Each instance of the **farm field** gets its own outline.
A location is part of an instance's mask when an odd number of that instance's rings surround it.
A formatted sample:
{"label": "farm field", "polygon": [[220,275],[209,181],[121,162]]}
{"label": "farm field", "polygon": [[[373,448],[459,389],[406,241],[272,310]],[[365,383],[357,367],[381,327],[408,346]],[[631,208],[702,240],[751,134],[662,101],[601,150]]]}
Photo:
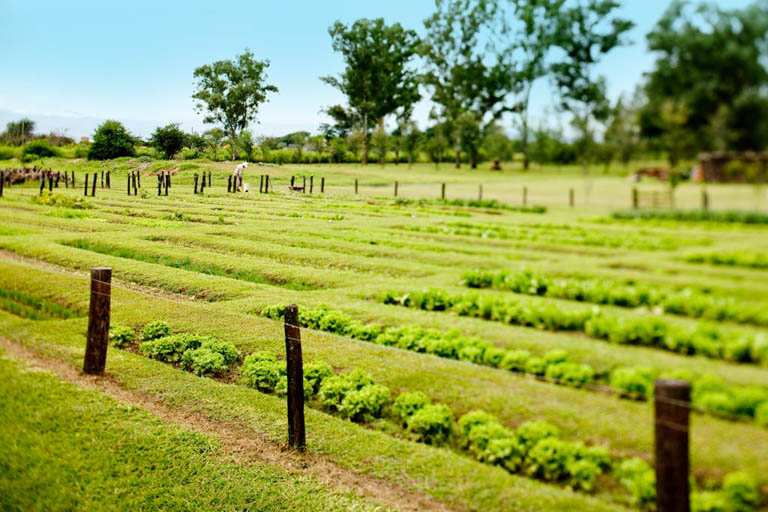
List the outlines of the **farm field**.
{"label": "farm field", "polygon": [[[100,510],[131,490],[134,508],[166,507],[240,509],[259,502],[267,510],[289,496],[298,509],[614,510],[648,508],[648,469],[653,465],[653,379],[664,375],[692,381],[691,459],[696,506],[737,500],[739,482],[754,482],[761,496],[744,500],[746,510],[759,508],[768,495],[768,220],[725,223],[717,211],[766,211],[765,191],[739,185],[708,185],[712,220],[615,217],[630,208],[632,183],[594,170],[588,183],[575,168],[499,172],[428,166],[251,166],[245,171],[250,193],[226,193],[230,164],[120,160],[102,164],[53,159],[52,169],[77,173],[78,186],[39,194],[39,182],[7,187],[0,201],[0,364],[3,434],[14,449],[0,452],[0,491],[12,509],[48,508],[54,503]],[[315,364],[308,394],[306,456],[286,450],[285,400],[280,391],[280,363],[285,357],[282,308],[293,302],[299,307],[305,365]],[[105,382],[81,376],[89,296],[88,268],[94,265],[113,268],[112,324],[128,334],[109,348]],[[232,361],[224,350],[221,365],[184,358],[179,343],[202,351],[211,338],[234,345]],[[78,204],[85,174],[110,169],[112,186]],[[682,211],[699,208],[702,187],[684,182],[676,192],[675,206]],[[138,336],[157,320],[167,324],[177,352]],[[61,478],[30,490],[19,485],[52,463],[61,469]],[[169,196],[158,196],[154,170],[175,169]],[[138,196],[126,194],[127,171],[141,168],[143,186]],[[290,193],[290,176],[313,178],[313,194]],[[193,195],[193,174],[212,171],[213,186]],[[68,484],[87,473],[86,498],[65,492]],[[329,382],[341,387],[355,375],[358,395],[343,390],[334,403]],[[272,176],[273,193],[258,193],[259,173]],[[145,480],[149,458],[163,470],[151,483]],[[104,450],[115,456],[94,466],[87,461]],[[164,502],[183,485],[197,490]],[[640,190],[663,189],[663,185],[643,181]],[[445,182],[447,202],[438,200]]]}

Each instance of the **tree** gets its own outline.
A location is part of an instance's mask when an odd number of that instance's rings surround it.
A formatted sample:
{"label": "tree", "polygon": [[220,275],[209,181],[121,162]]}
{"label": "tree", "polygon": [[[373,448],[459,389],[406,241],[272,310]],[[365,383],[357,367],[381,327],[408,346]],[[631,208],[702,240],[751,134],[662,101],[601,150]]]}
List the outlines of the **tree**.
{"label": "tree", "polygon": [[406,124],[404,131],[401,136],[402,144],[403,149],[407,155],[409,168],[410,168],[416,158],[421,146],[423,143],[423,135],[419,130],[415,121],[411,121]]}
{"label": "tree", "polygon": [[391,141],[382,122],[372,136],[372,145],[377,153],[380,165],[384,165],[386,161],[386,156],[390,146]]}
{"label": "tree", "polygon": [[563,7],[559,11],[552,37],[553,44],[562,51],[565,57],[551,65],[554,80],[560,96],[560,107],[573,115],[573,124],[580,133],[580,145],[582,165],[585,177],[588,171],[589,153],[593,145],[593,131],[591,124],[593,120],[602,121],[606,120],[610,114],[610,105],[607,98],[605,77],[593,77],[593,70],[601,57],[624,43],[623,35],[634,26],[633,22],[621,18],[611,17],[611,13],[621,4],[615,0],[580,0],[570,7]]}
{"label": "tree", "polygon": [[252,161],[253,157],[254,141],[252,132],[249,130],[242,130],[238,137],[237,144],[238,148],[242,150],[245,155],[246,161]]}
{"label": "tree", "polygon": [[379,124],[384,117],[394,113],[399,109],[408,110],[419,100],[418,85],[415,72],[407,67],[415,54],[420,40],[414,31],[404,29],[398,22],[388,27],[382,17],[373,20],[363,19],[358,20],[348,27],[337,21],[329,30],[334,51],[342,53],[345,61],[345,71],[337,77],[325,76],[320,79],[344,93],[353,116],[346,116],[352,121],[358,121],[362,132],[362,164],[368,163],[369,124]]}
{"label": "tree", "polygon": [[[669,7],[647,38],[649,49],[657,54],[654,68],[647,78],[644,88],[648,100],[643,110],[643,134],[652,139],[668,152],[670,161],[692,156],[697,152],[727,146],[741,150],[762,150],[768,145],[768,117],[759,113],[768,111],[768,70],[764,61],[768,55],[768,6],[761,1],[743,9],[725,10],[713,4],[701,4],[695,9],[685,2],[676,0]],[[682,124],[668,122],[672,111],[676,122],[685,114]],[[687,144],[681,144],[681,131],[687,132]]]}
{"label": "tree", "polygon": [[520,129],[520,149],[523,154],[523,168],[527,170],[530,164],[529,149],[529,109],[532,89],[535,83],[549,73],[547,59],[553,46],[553,30],[559,12],[566,0],[494,0],[496,4],[496,12],[499,52],[503,55],[511,71],[511,89],[516,93],[513,111]]}
{"label": "tree", "polygon": [[93,137],[93,142],[88,150],[87,158],[98,160],[112,159],[125,156],[134,156],[135,152],[134,147],[135,143],[134,139],[121,123],[115,120],[107,120],[97,127]]}
{"label": "tree", "polygon": [[[484,134],[485,130],[511,108],[506,102],[509,95],[515,88],[509,64],[504,55],[491,51],[490,47],[481,47],[480,40],[491,39],[492,23],[496,11],[493,3],[485,0],[437,0],[435,13],[424,22],[427,33],[422,48],[422,54],[428,66],[423,80],[432,93],[432,100],[437,106],[437,110],[433,110],[432,117],[440,120],[452,129],[450,133],[455,152],[455,167],[460,167],[462,145],[472,147],[467,141],[462,142],[462,136]],[[472,167],[476,167],[476,160],[470,155]]]}
{"label": "tree", "polygon": [[235,60],[222,60],[197,68],[194,72],[194,77],[197,81],[193,98],[197,101],[195,106],[197,113],[204,113],[204,122],[210,124],[220,124],[230,139],[232,148],[232,156],[235,161],[238,157],[237,140],[240,132],[248,127],[250,123],[255,122],[259,106],[267,100],[267,93],[278,93],[277,87],[266,84],[266,70],[269,66],[269,61],[256,60],[253,53],[247,50]]}
{"label": "tree", "polygon": [[8,122],[6,125],[6,129],[0,138],[4,141],[10,144],[23,145],[25,142],[33,137],[33,133],[36,125],[35,121],[25,118],[24,118],[17,121]]}
{"label": "tree", "polygon": [[326,136],[327,141],[338,137],[343,138],[347,137],[350,133],[360,122],[357,118],[355,112],[347,109],[340,105],[334,105],[321,111],[333,119],[333,124],[322,123],[318,129]]}
{"label": "tree", "polygon": [[157,127],[150,139],[150,144],[164,155],[165,159],[170,160],[184,147],[186,136],[184,132],[180,129],[178,124],[173,123],[162,127]]}
{"label": "tree", "polygon": [[620,97],[611,111],[604,135],[604,142],[609,155],[611,157],[608,163],[615,157],[626,166],[639,151],[642,145],[640,137],[640,126],[638,122],[638,114],[636,105],[626,106],[624,98]]}

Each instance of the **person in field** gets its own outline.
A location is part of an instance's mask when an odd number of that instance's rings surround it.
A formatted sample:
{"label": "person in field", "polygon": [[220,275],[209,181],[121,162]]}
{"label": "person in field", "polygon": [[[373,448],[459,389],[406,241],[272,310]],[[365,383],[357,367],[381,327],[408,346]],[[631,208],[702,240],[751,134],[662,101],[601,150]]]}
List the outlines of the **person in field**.
{"label": "person in field", "polygon": [[233,181],[235,190],[239,190],[239,189],[242,184],[243,180],[243,171],[247,166],[247,162],[243,162],[238,165],[233,173]]}

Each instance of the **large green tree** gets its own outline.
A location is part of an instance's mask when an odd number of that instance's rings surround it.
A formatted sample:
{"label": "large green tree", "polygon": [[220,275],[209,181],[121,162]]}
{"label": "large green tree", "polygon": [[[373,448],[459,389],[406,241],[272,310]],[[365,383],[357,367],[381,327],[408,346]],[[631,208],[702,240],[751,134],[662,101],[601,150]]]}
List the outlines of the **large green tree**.
{"label": "large green tree", "polygon": [[658,55],[645,84],[647,102],[642,113],[643,133],[666,151],[673,167],[681,158],[690,157],[700,150],[720,149],[759,150],[768,147],[768,70],[765,63],[768,58],[768,4],[761,0],[743,9],[723,9],[715,4],[703,3],[695,7],[681,0],[674,0],[647,38],[649,49]]}
{"label": "large green tree", "polygon": [[193,72],[196,83],[194,96],[196,112],[204,114],[204,123],[220,124],[230,139],[233,159],[238,159],[238,139],[240,132],[256,121],[259,106],[266,101],[268,92],[278,93],[277,86],[266,84],[266,71],[270,61],[261,61],[256,59],[248,49],[234,60],[221,60],[198,68]]}
{"label": "large green tree", "polygon": [[493,50],[488,42],[492,37],[494,17],[496,13],[495,2],[488,0],[436,0],[436,12],[424,22],[427,33],[422,46],[422,54],[426,61],[427,69],[424,75],[424,82],[432,93],[432,100],[436,107],[432,112],[432,117],[442,122],[449,130],[454,148],[456,167],[460,167],[462,149],[467,150],[472,167],[476,167],[477,154],[475,141],[481,138],[487,129],[506,112],[512,109],[507,100],[510,94],[517,86],[512,79],[512,72],[504,56]]}
{"label": "large green tree", "polygon": [[620,45],[625,44],[624,35],[634,26],[633,22],[613,16],[613,12],[621,5],[617,0],[578,0],[563,7],[559,10],[552,35],[552,44],[561,51],[562,56],[553,62],[550,67],[554,81],[559,93],[561,109],[573,116],[573,125],[581,135],[576,145],[580,150],[583,169],[587,174],[589,153],[593,145],[593,121],[605,121],[611,114],[610,104],[606,94],[606,82],[604,76],[595,76],[594,69],[602,57]]}
{"label": "large green tree", "polygon": [[342,53],[345,61],[345,71],[338,76],[325,76],[320,79],[335,87],[345,94],[352,115],[346,115],[350,122],[358,122],[362,133],[362,164],[368,164],[369,127],[379,125],[383,118],[399,111],[408,111],[419,98],[417,75],[408,65],[416,53],[420,41],[414,31],[405,29],[398,23],[387,26],[382,18],[372,19],[361,19],[348,26],[337,21],[329,30],[334,51]]}
{"label": "large green tree", "polygon": [[186,138],[186,134],[180,129],[178,124],[174,123],[161,127],[157,127],[150,138],[150,144],[164,155],[165,159],[172,159],[184,146]]}
{"label": "large green tree", "polygon": [[5,143],[21,145],[32,138],[36,123],[28,118],[24,118],[17,121],[8,122],[6,125],[6,129],[0,137]]}
{"label": "large green tree", "polygon": [[121,123],[115,120],[107,120],[97,127],[93,137],[93,143],[89,146],[87,157],[88,159],[101,160],[112,159],[125,156],[134,156],[135,152],[135,139],[125,128]]}

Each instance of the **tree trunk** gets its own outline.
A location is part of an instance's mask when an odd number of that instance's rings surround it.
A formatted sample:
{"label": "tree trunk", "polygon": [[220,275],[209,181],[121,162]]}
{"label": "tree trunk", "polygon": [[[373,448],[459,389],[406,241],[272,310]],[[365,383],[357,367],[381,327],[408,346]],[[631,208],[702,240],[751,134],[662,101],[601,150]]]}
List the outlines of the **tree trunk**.
{"label": "tree trunk", "polygon": [[232,155],[232,159],[237,161],[239,157],[239,153],[237,145],[237,135],[234,129],[231,133]]}
{"label": "tree trunk", "polygon": [[528,127],[527,118],[524,118],[522,124],[521,143],[523,154],[523,168],[525,171],[529,170],[530,165],[530,161],[528,149]]}
{"label": "tree trunk", "polygon": [[367,165],[368,157],[368,118],[366,113],[363,117],[363,129],[362,152],[362,165]]}
{"label": "tree trunk", "polygon": [[458,147],[456,147],[455,152],[455,168],[459,169],[461,165],[460,156],[460,148]]}
{"label": "tree trunk", "polygon": [[396,147],[395,150],[396,157],[395,162],[396,165],[400,164],[399,163],[399,156],[400,152],[398,147]]}
{"label": "tree trunk", "polygon": [[476,169],[477,167],[477,156],[476,154],[472,154],[470,157],[471,170],[472,169]]}

